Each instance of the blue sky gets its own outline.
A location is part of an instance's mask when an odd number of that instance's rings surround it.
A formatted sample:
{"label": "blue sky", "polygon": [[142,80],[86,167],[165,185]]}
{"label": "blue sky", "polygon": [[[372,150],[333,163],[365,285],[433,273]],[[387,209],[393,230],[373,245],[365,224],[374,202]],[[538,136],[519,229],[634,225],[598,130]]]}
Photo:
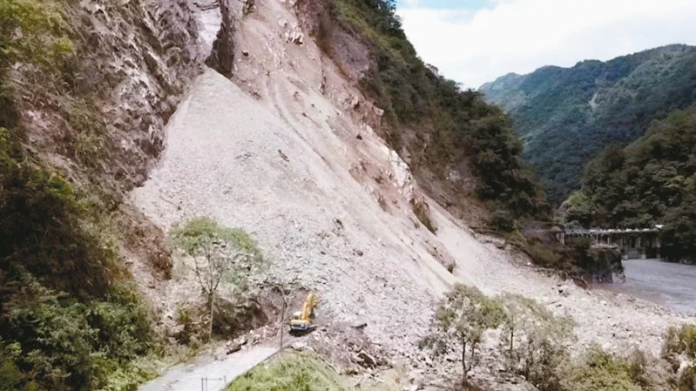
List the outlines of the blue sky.
{"label": "blue sky", "polygon": [[544,65],[572,66],[583,59],[608,60],[618,56],[672,43],[696,44],[696,0],[438,0],[397,0],[397,12],[403,19],[405,32],[424,61],[437,67],[445,76],[460,82],[466,87],[477,88],[482,84],[510,72],[528,73]]}

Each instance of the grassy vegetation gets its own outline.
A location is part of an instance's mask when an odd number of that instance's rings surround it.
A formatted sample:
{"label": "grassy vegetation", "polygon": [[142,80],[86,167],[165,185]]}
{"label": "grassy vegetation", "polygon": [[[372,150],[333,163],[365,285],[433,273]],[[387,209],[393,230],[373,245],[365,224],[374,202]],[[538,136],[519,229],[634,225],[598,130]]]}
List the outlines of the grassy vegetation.
{"label": "grassy vegetation", "polygon": [[674,45],[616,58],[608,62],[584,61],[571,68],[545,67],[525,76],[506,76],[493,88],[494,82],[481,89],[492,102],[504,104],[515,122],[515,128],[527,141],[524,159],[533,165],[545,186],[551,201],[559,203],[580,185],[584,165],[610,143],[626,143],[640,138],[653,120],[665,118],[672,110],[685,108],[695,102],[696,74],[693,65],[696,60],[696,47]]}
{"label": "grassy vegetation", "polygon": [[337,391],[345,391],[352,390],[334,369],[319,359],[308,354],[294,353],[284,353],[268,363],[260,366],[236,380],[227,387],[226,391]]}

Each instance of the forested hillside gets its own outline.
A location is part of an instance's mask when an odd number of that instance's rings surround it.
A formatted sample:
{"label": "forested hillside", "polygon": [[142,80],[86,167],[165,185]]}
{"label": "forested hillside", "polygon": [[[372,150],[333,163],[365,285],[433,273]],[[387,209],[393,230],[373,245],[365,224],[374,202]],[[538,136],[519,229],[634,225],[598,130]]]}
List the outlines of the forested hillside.
{"label": "forested hillside", "polygon": [[435,69],[422,62],[403,31],[400,20],[395,13],[395,2],[391,0],[328,0],[325,5],[314,4],[318,22],[315,30],[322,38],[323,49],[341,66],[349,68],[351,59],[359,56],[344,52],[346,34],[367,43],[370,51],[368,70],[360,77],[360,84],[364,92],[385,111],[381,126],[383,134],[392,147],[408,158],[412,169],[422,179],[421,184],[427,187],[433,181],[447,184],[449,201],[455,204],[460,200],[480,199],[499,221],[538,213],[545,208],[545,196],[528,170],[521,163],[522,143],[512,128],[510,119],[494,105],[486,103],[479,92],[461,89],[458,84],[439,75]]}
{"label": "forested hillside", "polygon": [[[0,0],[0,390],[54,390],[133,389],[135,384],[154,374],[149,370],[135,370],[133,360],[156,351],[161,342],[153,330],[149,310],[125,265],[126,260],[143,259],[165,276],[170,273],[171,261],[164,250],[162,233],[139,218],[139,214],[124,203],[124,192],[144,179],[147,165],[162,151],[161,130],[167,112],[189,76],[179,68],[183,62],[191,62],[191,54],[184,46],[189,40],[180,7],[168,4],[166,9],[159,4],[147,10],[137,1],[94,7],[90,4],[58,0]],[[171,48],[178,57],[162,65]],[[141,90],[148,81],[148,94],[132,92]],[[130,76],[140,70],[138,82]],[[163,31],[156,22],[162,21],[167,30]],[[168,77],[177,68],[177,78]]]}
{"label": "forested hillside", "polygon": [[665,120],[652,125],[646,135],[625,148],[609,147],[589,163],[584,176],[582,189],[572,195],[562,208],[566,220],[585,226],[640,228],[650,227],[656,224],[664,224],[662,236],[665,255],[673,260],[689,258],[693,261],[696,248],[696,107],[683,111],[676,111]]}
{"label": "forested hillside", "polygon": [[524,159],[533,165],[545,186],[550,200],[559,204],[573,190],[579,187],[584,165],[610,143],[628,143],[642,136],[652,120],[664,118],[675,109],[683,109],[696,101],[696,47],[672,45],[617,58],[608,62],[584,61],[571,68],[545,67],[525,76],[510,74],[480,88],[490,102],[501,105],[514,121],[514,127],[522,136],[525,143]]}

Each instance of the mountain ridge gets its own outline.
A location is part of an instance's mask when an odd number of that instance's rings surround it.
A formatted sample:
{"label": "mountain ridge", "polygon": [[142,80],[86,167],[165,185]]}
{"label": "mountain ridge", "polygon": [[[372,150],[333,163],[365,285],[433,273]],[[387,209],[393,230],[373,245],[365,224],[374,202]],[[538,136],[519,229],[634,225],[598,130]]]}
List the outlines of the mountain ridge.
{"label": "mountain ridge", "polygon": [[583,165],[610,143],[628,143],[640,138],[653,120],[665,118],[669,112],[687,107],[696,100],[696,47],[676,43],[620,57],[604,62],[596,60],[581,61],[569,68],[550,66],[542,67],[529,74],[513,77],[509,74],[482,86],[480,90],[490,102],[498,105],[513,118],[515,128],[525,142],[524,160],[535,167],[548,192],[550,201],[559,203],[574,189],[579,187]]}

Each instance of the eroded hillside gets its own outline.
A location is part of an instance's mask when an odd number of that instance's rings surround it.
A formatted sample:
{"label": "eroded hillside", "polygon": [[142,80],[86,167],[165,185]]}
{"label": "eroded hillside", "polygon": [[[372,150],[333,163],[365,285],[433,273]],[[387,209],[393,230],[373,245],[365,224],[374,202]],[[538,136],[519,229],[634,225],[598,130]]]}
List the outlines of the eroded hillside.
{"label": "eroded hillside", "polygon": [[[520,145],[504,115],[472,91],[461,91],[418,61],[386,2],[293,2],[272,0],[199,2],[165,0],[112,2],[94,1],[11,0],[0,5],[3,45],[13,57],[2,57],[3,106],[0,143],[2,241],[0,308],[0,363],[13,389],[129,389],[158,372],[149,365],[173,344],[197,344],[196,328],[215,330],[213,335],[231,339],[251,329],[250,344],[276,336],[275,320],[285,298],[269,293],[275,289],[292,296],[291,309],[301,305],[301,295],[311,288],[320,296],[318,330],[306,338],[307,344],[331,361],[365,374],[365,357],[377,358],[374,365],[402,368],[409,387],[442,383],[459,374],[455,358],[436,364],[417,345],[430,329],[435,302],[458,281],[477,287],[487,294],[515,293],[536,299],[556,314],[571,316],[581,348],[596,342],[615,352],[637,345],[650,352],[658,351],[665,328],[683,321],[661,309],[632,299],[587,291],[537,273],[505,241],[475,235],[459,215],[479,224],[491,209],[507,221],[534,211],[542,200],[537,188],[519,168]],[[210,217],[224,226],[241,228],[252,236],[267,262],[265,271],[248,279],[251,300],[241,300],[230,285],[220,291],[218,324],[210,325],[197,309],[207,307],[186,257],[172,257],[164,239],[173,225],[197,216]],[[483,345],[482,363],[473,378],[496,389],[530,389],[520,377],[500,380],[498,346]]]}
{"label": "eroded hillside", "polygon": [[[209,216],[228,226],[242,227],[256,238],[270,263],[264,283],[312,289],[320,296],[320,329],[308,338],[312,348],[345,365],[356,365],[352,349],[362,349],[391,365],[420,370],[420,381],[438,383],[451,368],[446,365],[434,365],[417,344],[429,332],[435,301],[457,281],[477,286],[488,294],[517,293],[540,300],[556,313],[573,317],[581,347],[597,341],[610,350],[622,351],[640,340],[640,347],[653,352],[658,351],[664,328],[678,320],[647,304],[632,304],[625,296],[618,299],[564,285],[559,291],[560,280],[538,275],[512,250],[479,237],[421,190],[406,164],[373,129],[382,111],[367,99],[347,73],[328,58],[301,23],[306,16],[301,5],[267,0],[257,1],[245,16],[243,7],[231,8],[236,16],[234,76],[231,81],[210,69],[200,77],[169,123],[164,157],[144,186],[133,191],[133,200],[163,229],[195,216]],[[178,274],[160,286],[164,303],[179,303],[189,299],[195,285]],[[495,345],[487,346],[483,366],[475,376],[491,383],[497,358]],[[415,202],[426,203],[435,234],[421,223],[411,205]],[[503,383],[496,386],[503,389],[517,386]]]}

